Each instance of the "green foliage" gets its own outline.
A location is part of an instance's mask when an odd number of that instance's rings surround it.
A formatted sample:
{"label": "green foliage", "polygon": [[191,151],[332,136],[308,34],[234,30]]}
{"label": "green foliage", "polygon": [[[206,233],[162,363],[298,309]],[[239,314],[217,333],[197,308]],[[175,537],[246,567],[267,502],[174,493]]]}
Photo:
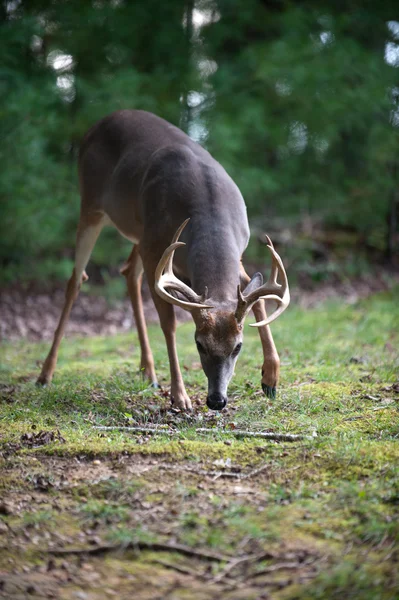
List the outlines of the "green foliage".
{"label": "green foliage", "polygon": [[[66,276],[64,272],[70,269],[79,207],[76,162],[79,141],[90,126],[106,114],[120,108],[142,108],[160,114],[178,124],[180,87],[189,68],[185,54],[173,51],[175,47],[185,48],[185,32],[182,26],[184,3],[180,0],[160,6],[158,2],[136,3],[89,3],[75,2],[28,2],[10,3],[3,9],[0,42],[1,63],[0,88],[3,99],[0,103],[0,158],[4,172],[0,182],[0,258],[2,278],[8,280]],[[101,247],[94,254],[94,262],[115,266],[127,256],[129,245],[113,232],[106,232]],[[161,58],[169,63],[167,69],[160,68]],[[13,270],[18,264],[18,274]]]}
{"label": "green foliage", "polygon": [[377,229],[385,230],[390,196],[398,183],[392,171],[398,136],[395,57],[386,57],[386,44],[397,39],[398,32],[394,33],[386,26],[396,11],[392,2],[384,3],[384,8],[368,3],[356,3],[350,10],[344,3],[302,2],[285,5],[269,2],[248,1],[244,12],[240,3],[220,0],[220,21],[207,27],[208,54],[218,63],[218,69],[210,79],[216,91],[216,103],[207,112],[209,119],[209,146],[235,178],[243,191],[252,214],[261,213],[268,217],[306,214],[322,216],[325,221],[352,227],[368,233]]}
{"label": "green foliage", "polygon": [[[0,160],[3,168],[0,183],[0,275],[5,280],[64,277],[71,267],[79,203],[76,168],[78,145],[86,130],[102,116],[120,108],[139,108],[152,111],[187,129],[192,136],[204,143],[234,178],[244,193],[251,217],[288,220],[293,225],[304,216],[361,232],[364,240],[380,250],[387,249],[387,220],[395,221],[397,178],[396,152],[399,128],[397,73],[399,61],[399,32],[397,2],[327,3],[321,0],[286,3],[264,0],[198,0],[194,3],[185,0],[133,2],[23,0],[12,2],[0,1]],[[126,256],[129,245],[114,233],[105,232],[92,260],[99,266],[116,267]]]}

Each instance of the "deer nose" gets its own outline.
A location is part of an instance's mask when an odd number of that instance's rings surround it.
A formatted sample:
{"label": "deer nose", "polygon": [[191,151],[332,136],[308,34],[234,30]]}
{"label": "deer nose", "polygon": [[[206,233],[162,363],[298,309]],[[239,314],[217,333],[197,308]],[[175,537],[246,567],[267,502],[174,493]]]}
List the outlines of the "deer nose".
{"label": "deer nose", "polygon": [[214,392],[214,393],[207,397],[207,401],[206,403],[208,407],[212,410],[221,410],[226,406],[227,402],[227,398],[218,392]]}

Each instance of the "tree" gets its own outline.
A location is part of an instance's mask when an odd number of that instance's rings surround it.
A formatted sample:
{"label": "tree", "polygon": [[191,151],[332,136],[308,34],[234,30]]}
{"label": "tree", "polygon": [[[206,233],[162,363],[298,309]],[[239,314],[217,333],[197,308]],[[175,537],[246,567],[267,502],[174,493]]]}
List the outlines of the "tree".
{"label": "tree", "polygon": [[[77,149],[82,136],[93,123],[106,114],[120,108],[139,108],[153,111],[178,125],[180,117],[180,97],[183,88],[189,89],[192,73],[186,32],[183,22],[186,7],[185,0],[174,0],[163,4],[153,0],[141,3],[76,0],[22,0],[18,2],[0,2],[1,31],[0,42],[1,62],[0,83],[2,91],[0,136],[3,142],[0,149],[3,174],[0,183],[0,201],[2,206],[0,260],[3,264],[2,275],[9,280],[15,278],[14,265],[18,264],[18,275],[64,276],[70,269],[74,236],[78,215],[78,192],[76,166]],[[96,250],[95,257],[100,264],[110,258],[116,265],[127,252],[126,243],[110,233]],[[65,261],[59,256],[63,248],[68,248]]]}
{"label": "tree", "polygon": [[286,217],[309,213],[326,221],[355,228],[368,237],[385,235],[387,215],[391,213],[390,200],[397,185],[391,165],[398,148],[399,109],[398,104],[399,28],[397,3],[303,1],[294,3],[284,3],[277,0],[250,0],[244,5],[240,1],[218,0],[217,4],[220,20],[207,26],[204,31],[207,52],[217,62],[217,69],[211,79],[216,101],[207,110],[209,126],[208,146],[237,180],[246,197],[251,213]]}
{"label": "tree", "polygon": [[[180,126],[209,149],[235,179],[244,194],[251,216],[294,223],[305,215],[329,225],[347,227],[359,233],[365,241],[393,257],[397,244],[397,153],[399,125],[399,13],[396,2],[303,0],[293,3],[276,0],[186,0],[131,2],[125,0],[0,0],[0,123],[2,176],[0,180],[0,258],[2,278],[64,276],[70,270],[78,208],[76,161],[78,145],[86,130],[102,116],[120,108],[140,108],[152,111]],[[101,264],[118,264],[128,251],[126,243],[109,233],[95,249],[94,260]]]}

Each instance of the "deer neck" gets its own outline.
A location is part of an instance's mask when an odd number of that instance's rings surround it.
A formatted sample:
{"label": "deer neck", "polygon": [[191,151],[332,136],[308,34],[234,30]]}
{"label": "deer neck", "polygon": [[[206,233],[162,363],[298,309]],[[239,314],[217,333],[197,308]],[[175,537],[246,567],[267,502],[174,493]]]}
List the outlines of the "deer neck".
{"label": "deer neck", "polygon": [[237,248],[237,241],[225,239],[224,244],[220,243],[220,232],[209,230],[193,236],[188,253],[188,268],[191,285],[198,294],[203,294],[205,289],[208,288],[208,297],[222,305],[225,303],[229,304],[237,299],[237,286],[240,282],[240,253]]}

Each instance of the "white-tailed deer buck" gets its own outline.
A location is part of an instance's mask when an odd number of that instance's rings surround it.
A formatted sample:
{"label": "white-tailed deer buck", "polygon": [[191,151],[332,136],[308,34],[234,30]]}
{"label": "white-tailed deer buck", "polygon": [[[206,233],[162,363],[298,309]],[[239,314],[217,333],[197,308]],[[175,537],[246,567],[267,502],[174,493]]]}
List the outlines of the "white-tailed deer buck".
{"label": "white-tailed deer buck", "polygon": [[[239,189],[222,167],[208,152],[179,129],[153,114],[138,110],[122,110],[105,117],[89,130],[81,145],[79,163],[81,210],[77,234],[75,266],[67,287],[65,303],[49,354],[43,366],[38,383],[45,384],[51,381],[56,364],[59,345],[74,301],[82,283],[87,277],[85,269],[101,229],[106,225],[112,225],[135,245],[122,272],[127,280],[141,347],[141,368],[144,375],[153,384],[157,383],[153,358],[148,339],[141,298],[142,275],[145,271],[165,338],[170,362],[172,403],[180,409],[191,409],[191,403],[186,391],[179,366],[176,348],[176,322],[173,305],[179,306],[191,313],[196,326],[195,339],[204,371],[208,379],[207,406],[214,410],[222,410],[227,401],[227,390],[242,344],[244,319],[251,307],[256,317],[263,349],[262,388],[267,396],[274,397],[279,375],[279,359],[269,326],[287,307],[290,299],[287,277],[281,260],[268,238],[268,247],[272,256],[271,274],[267,283],[258,272],[250,279],[242,267],[241,258],[250,237],[245,204]],[[267,317],[264,304],[264,298],[275,300],[279,306],[271,316]]]}

